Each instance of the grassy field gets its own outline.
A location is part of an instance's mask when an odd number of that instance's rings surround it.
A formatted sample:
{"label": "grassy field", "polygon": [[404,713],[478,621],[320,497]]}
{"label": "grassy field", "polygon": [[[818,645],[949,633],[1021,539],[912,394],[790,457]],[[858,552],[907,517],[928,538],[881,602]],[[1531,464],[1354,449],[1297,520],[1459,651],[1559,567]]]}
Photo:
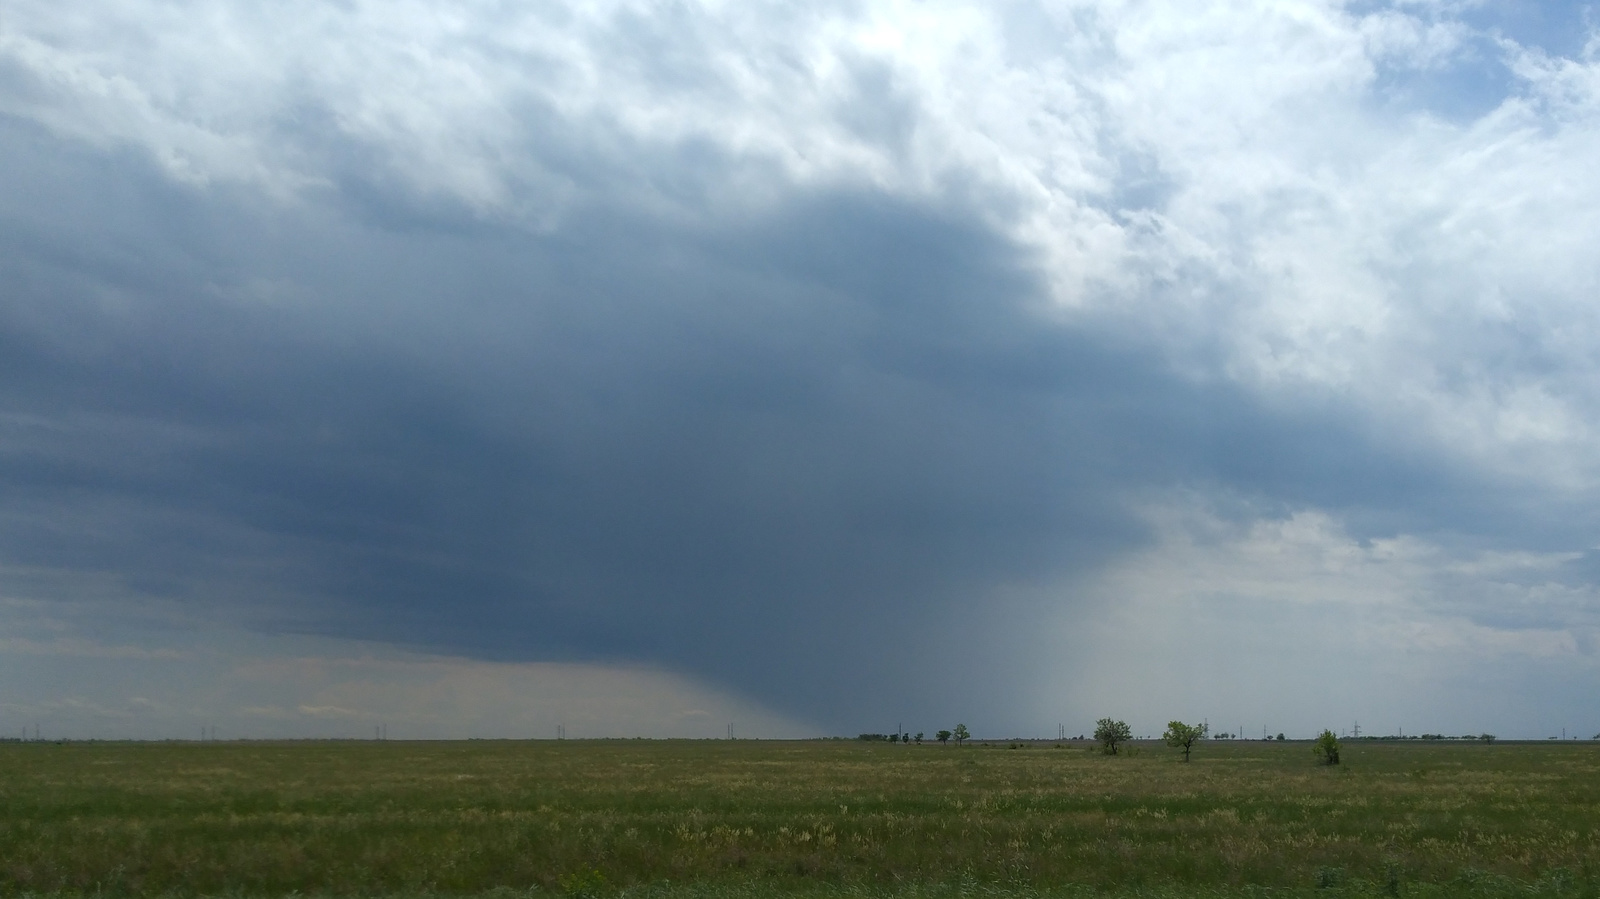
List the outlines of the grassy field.
{"label": "grassy field", "polygon": [[1069,745],[924,747],[846,742],[651,741],[473,742],[451,743],[0,743],[0,891],[6,894],[339,895],[497,894],[676,896],[924,896],[929,897],[1125,895],[1592,895],[1600,872],[1600,747],[1593,744],[1347,744],[1342,766],[1319,767],[1304,743],[1205,743],[1187,766],[1170,750],[1149,745],[1112,759]]}

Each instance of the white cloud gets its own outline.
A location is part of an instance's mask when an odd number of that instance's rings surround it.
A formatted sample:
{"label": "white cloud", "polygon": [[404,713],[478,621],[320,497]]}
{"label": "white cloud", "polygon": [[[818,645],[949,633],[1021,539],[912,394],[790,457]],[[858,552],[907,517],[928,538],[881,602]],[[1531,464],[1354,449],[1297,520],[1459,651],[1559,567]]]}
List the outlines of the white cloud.
{"label": "white cloud", "polygon": [[[1102,611],[1086,620],[1079,611],[1061,623],[1059,676],[1083,716],[1098,708],[1117,708],[1149,729],[1175,716],[1209,716],[1303,734],[1328,725],[1329,715],[1453,733],[1497,728],[1508,735],[1540,736],[1551,717],[1573,714],[1570,702],[1600,671],[1594,636],[1600,633],[1600,597],[1593,586],[1565,584],[1562,569],[1577,558],[1573,554],[1488,551],[1452,548],[1412,536],[1360,542],[1328,514],[1307,509],[1280,517],[1223,518],[1202,503],[1150,508],[1148,516],[1157,538],[1148,549],[1115,563],[1092,585],[1075,587]],[[1555,682],[1548,692],[1530,691],[1518,701],[1504,701],[1512,683],[1525,690],[1527,682]],[[1558,721],[1556,725],[1582,727],[1600,722]]]}
{"label": "white cloud", "polygon": [[[1357,16],[1343,3],[1064,2],[1031,6],[895,2],[802,9],[756,3],[527,5],[468,2],[213,4],[16,0],[0,21],[0,112],[96,147],[135,148],[193,191],[245,188],[280,203],[333,203],[353,183],[370,183],[392,198],[451,203],[487,220],[550,230],[583,204],[626,204],[667,219],[734,221],[809,190],[864,189],[975,214],[1034,254],[1063,317],[1114,320],[1166,346],[1176,367],[1199,378],[1226,378],[1288,409],[1307,394],[1342,398],[1394,442],[1528,488],[1586,496],[1598,486],[1600,267],[1600,60],[1559,58],[1502,41],[1499,60],[1478,59],[1485,42],[1443,4],[1403,4]],[[1182,658],[1227,642],[1234,622],[1251,621],[1249,651],[1319,660],[1422,653],[1416,672],[1504,657],[1586,665],[1600,627],[1593,592],[1539,577],[1569,556],[1452,550],[1441,538],[1402,535],[1363,544],[1324,510],[1232,521],[1169,501],[1152,512],[1157,546],[1108,573],[1098,589],[1115,598],[1106,651]],[[191,699],[204,714],[279,719],[401,715],[402,694],[438,734],[489,720],[524,688],[560,697],[517,727],[581,722],[588,706],[597,733],[632,715],[662,733],[735,715],[736,701],[658,672],[565,666],[506,667],[414,657],[368,665],[344,649],[277,662],[283,646],[216,669],[238,693]],[[1464,120],[1386,95],[1385,76],[1397,71],[1449,79],[1455,70],[1505,62],[1510,90]],[[165,664],[167,651],[56,633],[38,621],[0,647],[33,655]],[[1182,677],[1183,665],[1166,665],[1137,684]],[[262,303],[295,291],[261,278]],[[1494,609],[1514,611],[1517,627],[1494,622]]]}
{"label": "white cloud", "polygon": [[[1503,45],[1516,90],[1482,118],[1461,123],[1381,102],[1380,69],[1473,66],[1466,27],[1445,9],[1400,6],[1355,16],[1339,3],[1069,3],[1011,7],[899,2],[802,10],[755,4],[612,4],[535,8],[483,3],[213,5],[204,13],[154,0],[69,8],[41,2],[14,4],[0,28],[0,58],[10,71],[0,108],[84,141],[140,146],[176,178],[192,183],[249,182],[283,198],[355,177],[459,203],[481,215],[555,228],[571,204],[602,198],[677,216],[737,216],[795,191],[846,184],[975,209],[1037,253],[1060,301],[1084,314],[1121,314],[1171,341],[1177,354],[1222,352],[1200,369],[1266,390],[1331,387],[1447,452],[1510,474],[1539,477],[1565,489],[1595,486],[1596,310],[1600,132],[1600,64]],[[712,172],[683,171],[683,153],[699,145],[720,154]]]}

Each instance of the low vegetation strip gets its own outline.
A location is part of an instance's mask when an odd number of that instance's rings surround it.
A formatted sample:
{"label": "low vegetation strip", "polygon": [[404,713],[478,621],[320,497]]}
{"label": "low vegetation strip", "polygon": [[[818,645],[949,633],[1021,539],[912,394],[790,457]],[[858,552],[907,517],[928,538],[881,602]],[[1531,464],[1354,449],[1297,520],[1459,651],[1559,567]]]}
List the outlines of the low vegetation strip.
{"label": "low vegetation strip", "polygon": [[1600,867],[1600,749],[1591,744],[1353,743],[1338,766],[1318,765],[1307,743],[1208,742],[1195,746],[1191,762],[1161,744],[1128,744],[1111,757],[1086,744],[910,745],[875,742],[629,741],[0,744],[0,892],[11,894],[327,895],[546,894],[877,896],[1276,895],[1592,895]]}

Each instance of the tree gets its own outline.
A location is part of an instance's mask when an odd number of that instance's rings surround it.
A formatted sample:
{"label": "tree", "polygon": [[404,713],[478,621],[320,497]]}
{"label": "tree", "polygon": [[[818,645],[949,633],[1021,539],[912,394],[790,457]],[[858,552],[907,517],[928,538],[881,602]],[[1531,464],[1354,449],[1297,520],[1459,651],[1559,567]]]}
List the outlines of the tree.
{"label": "tree", "polygon": [[1324,730],[1313,744],[1313,752],[1321,759],[1323,764],[1330,765],[1336,765],[1340,763],[1340,744],[1335,734],[1330,730]]}
{"label": "tree", "polygon": [[958,723],[955,728],[953,735],[959,745],[970,738],[970,733],[964,723]]}
{"label": "tree", "polygon": [[1175,720],[1170,722],[1163,738],[1168,746],[1182,750],[1185,762],[1190,761],[1190,754],[1194,743],[1204,737],[1208,728],[1206,724],[1191,725]]}
{"label": "tree", "polygon": [[946,744],[952,736],[952,732],[949,730],[940,730],[936,732],[935,737],[941,744]]}
{"label": "tree", "polygon": [[923,732],[918,732],[915,736],[915,742],[919,745],[923,743],[925,735]]}
{"label": "tree", "polygon": [[1098,721],[1094,736],[1101,746],[1102,752],[1113,755],[1118,754],[1118,744],[1131,739],[1131,728],[1123,721],[1115,721],[1109,718],[1103,718]]}

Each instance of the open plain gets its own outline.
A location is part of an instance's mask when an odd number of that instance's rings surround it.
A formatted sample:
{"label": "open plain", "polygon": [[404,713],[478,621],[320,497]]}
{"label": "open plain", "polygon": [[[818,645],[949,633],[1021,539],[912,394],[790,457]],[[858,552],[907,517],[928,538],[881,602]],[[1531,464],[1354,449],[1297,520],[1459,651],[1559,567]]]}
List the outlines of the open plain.
{"label": "open plain", "polygon": [[906,746],[850,741],[612,741],[117,743],[8,743],[0,747],[0,891],[10,895],[386,895],[539,893],[549,895],[1520,895],[1593,896],[1600,871],[1600,748],[1593,744],[1347,743],[1341,766],[1319,767],[1305,743],[1207,742],[1187,765],[1171,750],[1145,743],[1108,758],[1077,742]]}

